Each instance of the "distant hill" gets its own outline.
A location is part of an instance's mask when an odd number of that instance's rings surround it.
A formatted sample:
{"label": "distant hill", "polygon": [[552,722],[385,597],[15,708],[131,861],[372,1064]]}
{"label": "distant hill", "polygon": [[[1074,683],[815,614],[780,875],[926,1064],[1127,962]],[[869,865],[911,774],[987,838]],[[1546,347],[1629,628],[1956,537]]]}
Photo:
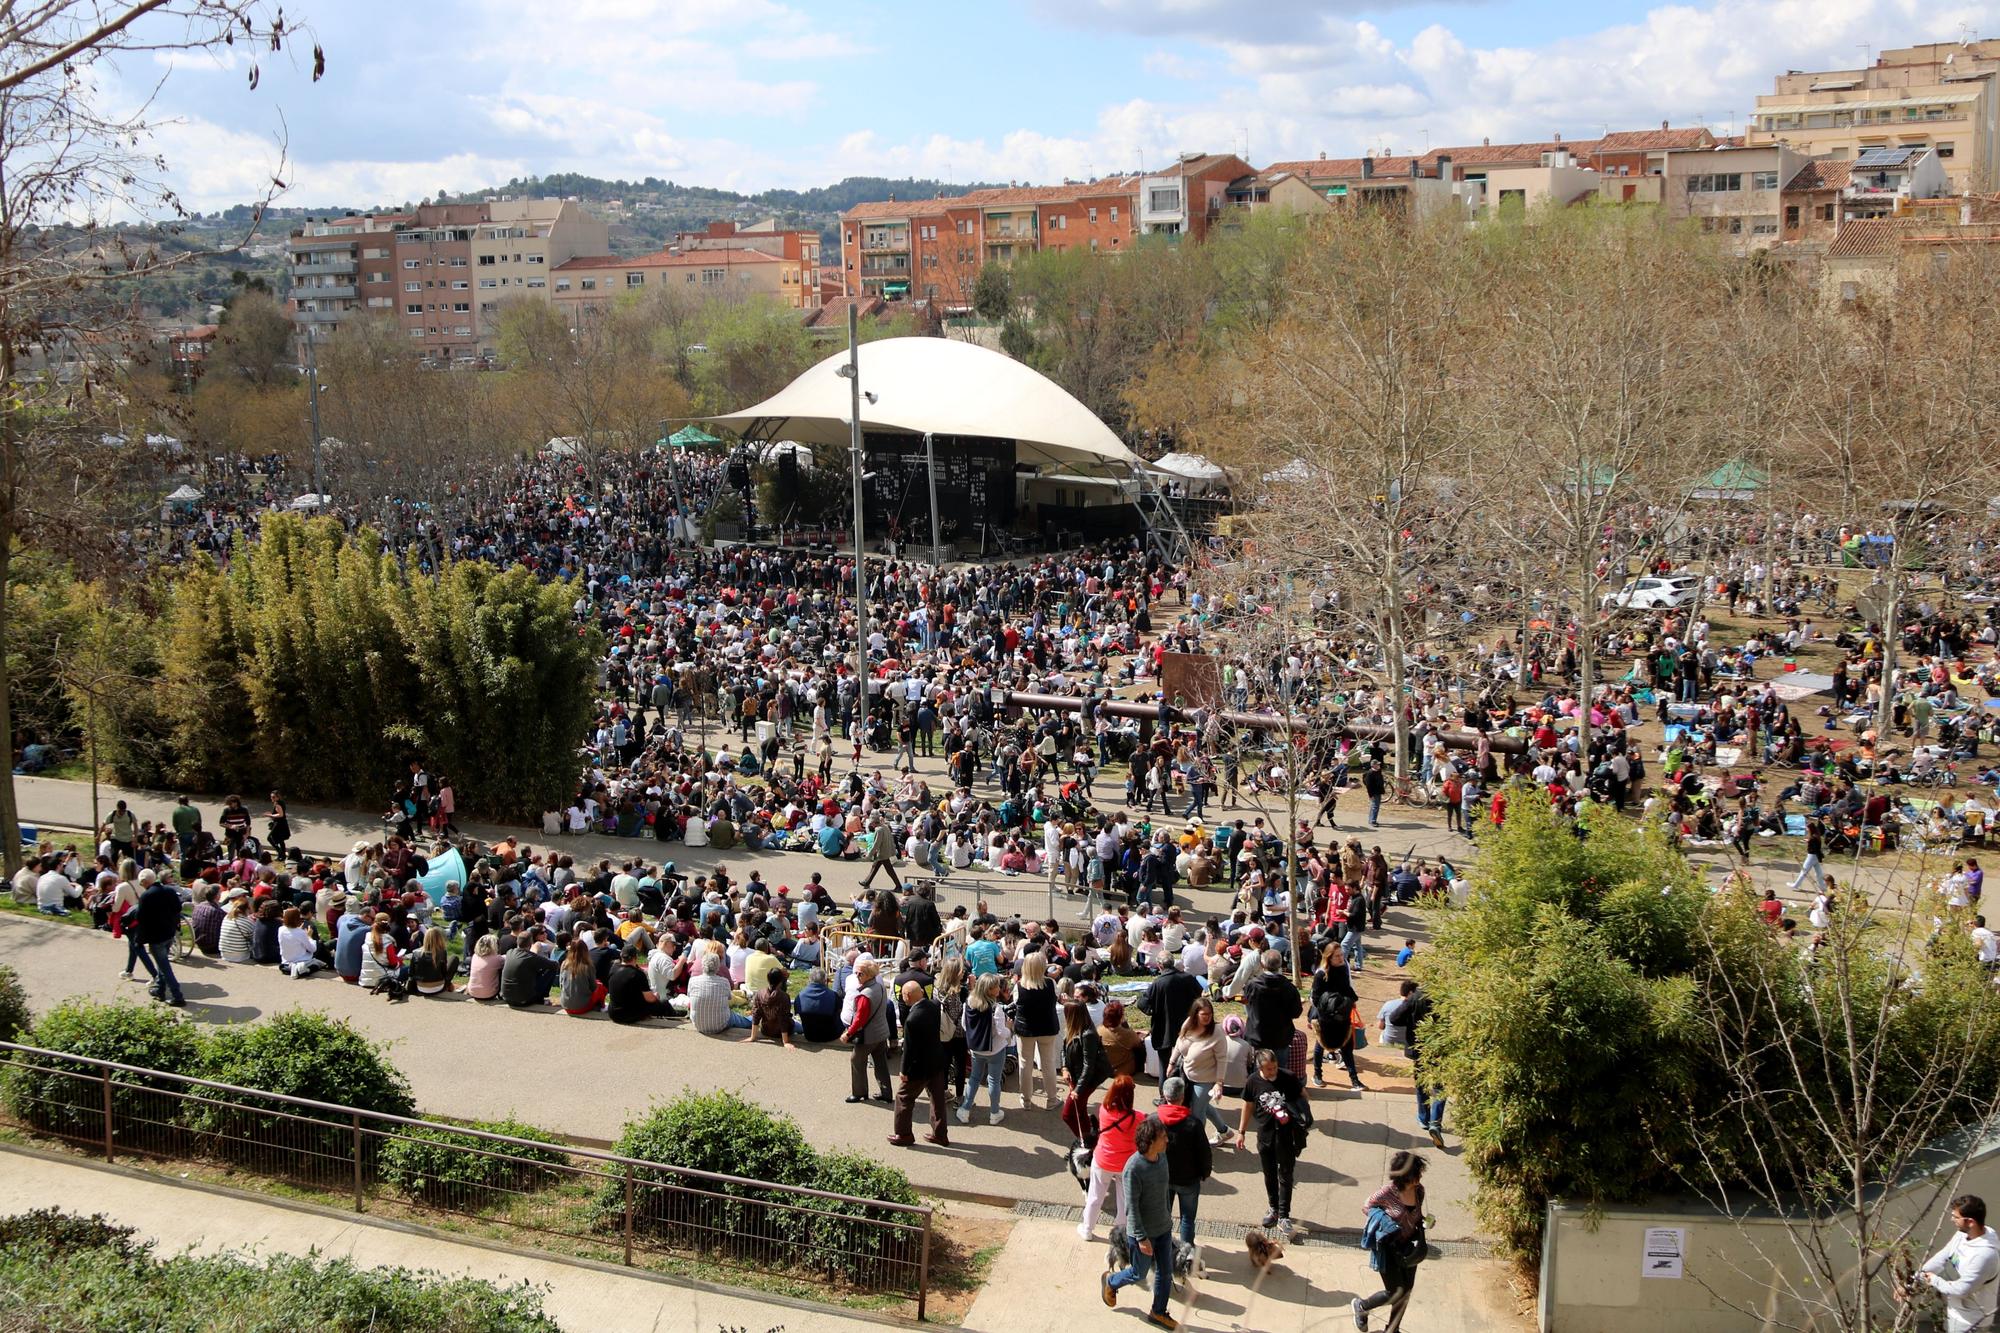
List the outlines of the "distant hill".
{"label": "distant hill", "polygon": [[[522,178],[473,191],[441,193],[430,197],[433,202],[469,203],[516,196],[577,198],[610,225],[613,251],[624,255],[656,250],[677,232],[697,230],[711,221],[757,222],[774,216],[782,227],[818,230],[830,254],[836,251],[839,213],[856,204],[898,198],[911,199],[986,187],[987,183],[948,184],[931,179],[851,177],[832,185],[806,190],[774,189],[751,195],[648,177],[638,181],[610,180],[567,172]],[[270,210],[264,234],[282,238],[285,229],[302,219],[352,211],[378,211],[409,207],[419,200],[403,200],[321,207],[283,207]],[[245,205],[210,216],[213,222],[234,222],[249,215]]]}

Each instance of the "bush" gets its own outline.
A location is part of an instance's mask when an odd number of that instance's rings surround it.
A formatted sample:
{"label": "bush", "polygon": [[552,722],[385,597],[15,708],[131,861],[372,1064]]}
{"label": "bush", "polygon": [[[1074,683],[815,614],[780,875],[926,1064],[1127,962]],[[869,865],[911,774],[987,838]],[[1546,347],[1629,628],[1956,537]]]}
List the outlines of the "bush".
{"label": "bush", "polygon": [[[382,1177],[388,1184],[425,1201],[470,1212],[488,1203],[487,1192],[519,1192],[534,1189],[547,1177],[546,1167],[563,1164],[567,1159],[563,1152],[496,1144],[470,1134],[438,1129],[406,1129],[383,1145],[379,1165]],[[511,1118],[495,1122],[477,1122],[473,1128],[557,1145],[560,1140],[535,1127]]]}
{"label": "bush", "polygon": [[[30,1224],[16,1229],[21,1241],[0,1246],[0,1324],[11,1328],[18,1317],[30,1316],[33,1327],[55,1333],[77,1333],[104,1328],[223,1329],[246,1333],[311,1328],[333,1333],[369,1333],[386,1328],[406,1333],[558,1333],[558,1324],[543,1311],[541,1294],[525,1283],[503,1288],[473,1279],[358,1267],[348,1260],[285,1256],[259,1261],[233,1255],[156,1257],[149,1246],[132,1246],[122,1228],[102,1227],[100,1221],[34,1214]],[[94,1230],[101,1231],[103,1245],[85,1245]],[[0,1228],[25,1221],[6,1218]]]}
{"label": "bush", "polygon": [[34,1247],[51,1256],[60,1258],[83,1251],[107,1249],[130,1258],[143,1251],[144,1245],[134,1241],[135,1229],[114,1224],[100,1213],[87,1218],[52,1208],[40,1208],[29,1212],[0,1218],[0,1251],[11,1252],[23,1247]]}
{"label": "bush", "polygon": [[[189,1076],[200,1076],[208,1043],[199,1029],[170,1008],[126,1002],[110,1004],[78,999],[57,1006],[23,1033],[23,1045]],[[44,1057],[18,1056],[5,1081],[5,1099],[11,1111],[27,1123],[60,1135],[102,1137],[102,1077],[91,1066]],[[165,1146],[153,1141],[159,1126],[175,1121],[182,1100],[148,1089],[137,1074],[113,1073],[113,1114],[128,1134],[148,1125],[148,1147]]]}
{"label": "bush", "polygon": [[26,993],[15,971],[7,966],[0,966],[0,1041],[20,1041],[20,1035],[30,1028],[33,1020]]}
{"label": "bush", "polygon": [[[796,1122],[727,1092],[687,1095],[654,1108],[644,1118],[627,1123],[615,1150],[621,1155],[688,1169],[732,1175],[782,1185],[810,1185],[816,1175],[817,1157]],[[771,1192],[738,1185],[691,1183],[686,1186],[643,1188],[635,1198],[635,1226],[705,1249],[764,1254],[797,1240],[799,1215],[734,1201],[771,1197]],[[609,1181],[598,1194],[601,1214],[623,1218],[624,1185]]]}
{"label": "bush", "polygon": [[[895,1287],[913,1281],[922,1253],[918,1234],[890,1230],[869,1222],[912,1222],[914,1217],[903,1212],[810,1198],[806,1227],[809,1253],[832,1275],[870,1287]],[[819,1156],[813,1189],[914,1206],[922,1202],[904,1172],[856,1154],[832,1152]]]}
{"label": "bush", "polygon": [[[304,1011],[289,1011],[254,1025],[221,1029],[210,1040],[201,1076],[218,1082],[399,1116],[413,1116],[416,1107],[406,1079],[387,1059],[383,1049],[343,1021]],[[338,1158],[328,1169],[342,1172],[353,1154],[351,1118],[329,1115],[324,1130],[309,1123],[319,1117],[302,1108],[282,1108],[284,1119],[273,1115],[280,1107],[261,1098],[209,1092],[187,1106],[189,1125],[216,1138],[215,1148],[229,1154],[254,1153],[261,1162],[270,1162],[270,1150],[242,1141],[253,1134],[301,1155]],[[380,1136],[364,1135],[364,1148],[371,1160],[379,1152]]]}

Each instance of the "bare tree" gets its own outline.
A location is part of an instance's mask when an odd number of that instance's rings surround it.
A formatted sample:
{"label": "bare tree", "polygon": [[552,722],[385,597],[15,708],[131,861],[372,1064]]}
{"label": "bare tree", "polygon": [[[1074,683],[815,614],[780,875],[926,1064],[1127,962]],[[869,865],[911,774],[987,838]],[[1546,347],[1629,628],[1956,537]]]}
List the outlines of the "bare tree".
{"label": "bare tree", "polygon": [[1286,552],[1292,571],[1326,592],[1329,617],[1353,630],[1378,657],[1394,733],[1394,774],[1399,791],[1408,779],[1412,652],[1446,599],[1445,580],[1455,581],[1461,516],[1477,499],[1464,482],[1478,442],[1466,409],[1477,327],[1472,246],[1460,228],[1368,212],[1343,212],[1325,220],[1305,244],[1292,271],[1294,289],[1285,312],[1234,341],[1240,439],[1257,442],[1237,459],[1243,470],[1272,469],[1272,479],[1261,487],[1258,527],[1261,539]]}
{"label": "bare tree", "polygon": [[[282,50],[303,33],[276,5],[257,0],[26,0],[0,8],[0,290],[0,590],[16,540],[51,526],[46,520],[66,508],[70,481],[88,482],[99,459],[79,451],[112,369],[129,359],[134,336],[117,284],[199,258],[197,250],[170,257],[100,225],[114,217],[178,217],[180,203],[164,182],[169,164],[149,150],[153,123],[147,106],[129,114],[108,105],[99,66],[122,57],[212,53],[236,46],[252,56],[247,75],[253,89],[262,79],[254,54]],[[17,809],[11,780],[0,783],[0,852],[9,871],[19,863]],[[0,669],[0,735],[12,736],[7,678]],[[315,45],[310,59],[315,80],[323,70],[323,56]],[[0,595],[0,639],[6,634],[5,597]]]}
{"label": "bare tree", "polygon": [[1547,515],[1532,528],[1532,549],[1563,571],[1577,626],[1579,747],[1588,762],[1597,663],[1595,622],[1608,581],[1624,582],[1636,515],[1653,505],[1680,512],[1699,480],[1714,468],[1714,438],[1708,433],[1716,359],[1711,312],[1730,297],[1723,257],[1711,244],[1648,213],[1588,209],[1535,215],[1522,224],[1495,223],[1486,230],[1494,279],[1490,296],[1497,322],[1482,398],[1493,408],[1484,476],[1495,488],[1516,488],[1518,507]]}

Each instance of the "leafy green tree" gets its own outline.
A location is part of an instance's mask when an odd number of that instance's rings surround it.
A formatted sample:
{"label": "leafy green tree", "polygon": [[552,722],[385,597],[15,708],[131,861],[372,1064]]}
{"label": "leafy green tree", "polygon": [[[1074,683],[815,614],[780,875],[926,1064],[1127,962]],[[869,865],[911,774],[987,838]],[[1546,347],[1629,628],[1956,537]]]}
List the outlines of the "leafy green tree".
{"label": "leafy green tree", "polygon": [[1672,1164],[1688,1142],[1679,1117],[1699,1073],[1692,962],[1694,928],[1707,896],[1694,872],[1657,830],[1605,812],[1585,817],[1588,836],[1581,839],[1539,790],[1513,792],[1504,826],[1483,836],[1476,887],[1466,908],[1439,914],[1437,942],[1419,973],[1436,1006],[1421,1039],[1426,1066],[1448,1091],[1477,1184],[1477,1212],[1505,1253],[1528,1261],[1539,1253],[1545,1204],[1558,1196],[1593,1206],[1637,1198],[1675,1182]]}

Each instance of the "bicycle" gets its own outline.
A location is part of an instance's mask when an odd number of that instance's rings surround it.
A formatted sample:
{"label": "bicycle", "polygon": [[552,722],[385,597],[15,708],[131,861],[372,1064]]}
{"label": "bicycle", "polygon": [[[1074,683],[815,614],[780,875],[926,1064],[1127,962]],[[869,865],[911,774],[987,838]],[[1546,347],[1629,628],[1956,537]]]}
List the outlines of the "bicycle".
{"label": "bicycle", "polygon": [[176,962],[185,962],[191,959],[197,951],[191,915],[184,912],[174,941],[174,956]]}

